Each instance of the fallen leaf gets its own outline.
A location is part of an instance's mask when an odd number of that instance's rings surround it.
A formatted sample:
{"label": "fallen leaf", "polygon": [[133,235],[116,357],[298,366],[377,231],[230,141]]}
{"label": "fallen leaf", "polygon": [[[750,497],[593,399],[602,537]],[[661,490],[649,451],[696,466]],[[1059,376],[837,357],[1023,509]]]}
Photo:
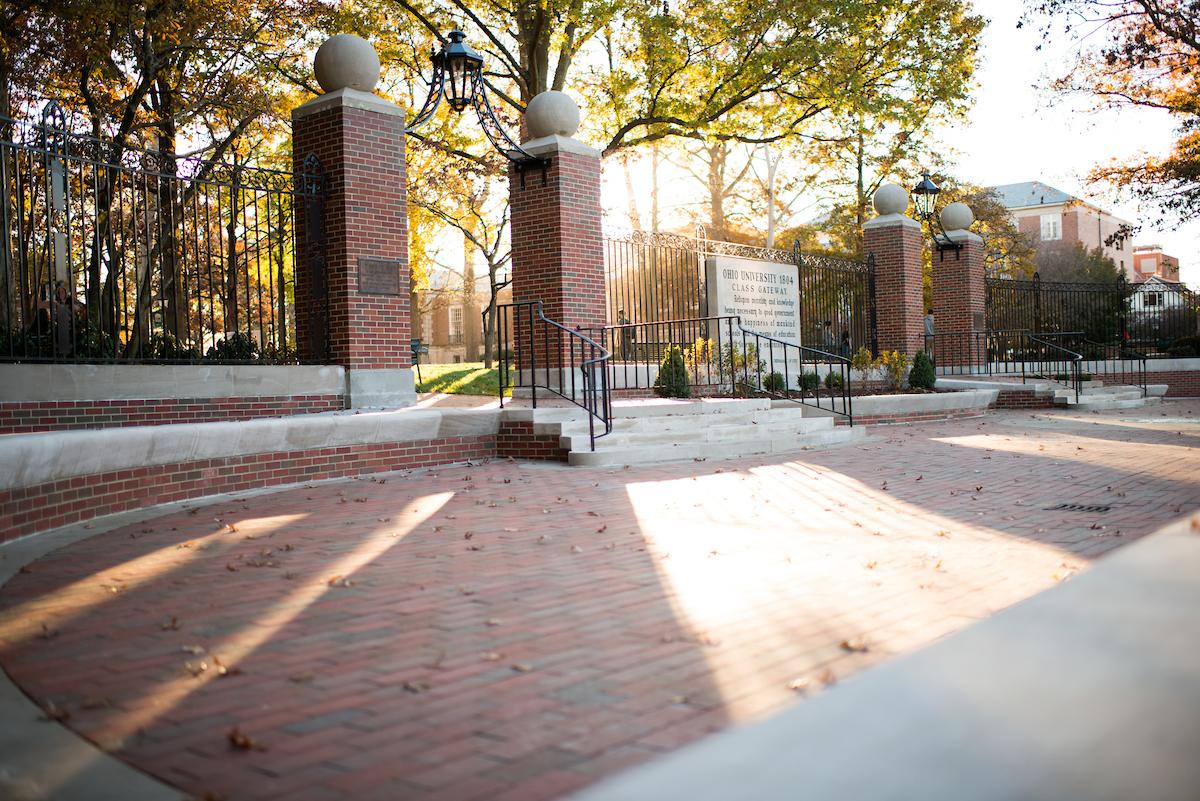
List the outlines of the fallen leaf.
{"label": "fallen leaf", "polygon": [[66,709],[57,705],[51,701],[48,701],[43,708],[43,715],[42,720],[49,721],[64,721],[70,718],[70,712]]}
{"label": "fallen leaf", "polygon": [[532,665],[525,663],[516,663],[511,666],[512,670],[523,673],[527,673],[533,671],[534,669]]}
{"label": "fallen leaf", "polygon": [[180,624],[176,616],[171,616],[169,620],[160,624],[160,629],[164,631],[173,630],[179,630]]}
{"label": "fallen leaf", "polygon": [[294,683],[306,683],[311,682],[314,678],[314,674],[310,672],[304,672],[300,673],[292,674],[288,676],[288,680]]}
{"label": "fallen leaf", "polygon": [[498,661],[503,658],[503,654],[499,652],[490,651],[482,653],[482,658],[486,661],[493,662]]}
{"label": "fallen leaf", "polygon": [[407,681],[402,682],[401,687],[404,691],[416,694],[428,691],[430,687],[429,683],[418,681]]}
{"label": "fallen leaf", "polygon": [[840,643],[840,647],[847,652],[856,653],[863,653],[869,651],[869,647],[862,638],[853,638],[844,640]]}
{"label": "fallen leaf", "polygon": [[112,706],[112,702],[110,698],[104,697],[94,697],[84,699],[80,705],[82,709],[89,710],[94,710],[108,708]]}
{"label": "fallen leaf", "polygon": [[180,650],[185,653],[196,655],[200,655],[206,653],[206,647],[197,644],[183,645]]}
{"label": "fallen leaf", "polygon": [[267,747],[258,742],[235,726],[227,734],[227,739],[232,747],[242,750],[247,750],[266,751]]}

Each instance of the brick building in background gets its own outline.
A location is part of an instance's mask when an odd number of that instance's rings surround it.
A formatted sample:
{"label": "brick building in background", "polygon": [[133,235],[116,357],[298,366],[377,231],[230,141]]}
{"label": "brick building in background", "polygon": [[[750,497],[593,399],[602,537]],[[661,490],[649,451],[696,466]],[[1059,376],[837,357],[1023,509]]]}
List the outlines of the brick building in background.
{"label": "brick building in background", "polygon": [[1134,225],[1084,200],[1037,181],[1031,181],[991,187],[1023,233],[1031,235],[1037,244],[1079,244],[1088,249],[1100,248],[1132,281],[1134,264],[1129,232]]}
{"label": "brick building in background", "polygon": [[1179,260],[1172,256],[1164,254],[1159,244],[1135,246],[1133,250],[1132,272],[1129,277],[1132,282],[1139,283],[1155,278],[1169,282],[1179,282]]}
{"label": "brick building in background", "polygon": [[[429,352],[421,358],[422,364],[445,364],[483,361],[483,335],[481,313],[487,306],[487,292],[478,292],[473,300],[466,299],[461,289],[432,288],[417,294],[413,306],[418,312],[413,321],[412,336],[420,338],[424,344],[429,346]],[[499,291],[498,304],[512,303],[511,288],[507,287]],[[512,337],[510,317],[508,339]]]}

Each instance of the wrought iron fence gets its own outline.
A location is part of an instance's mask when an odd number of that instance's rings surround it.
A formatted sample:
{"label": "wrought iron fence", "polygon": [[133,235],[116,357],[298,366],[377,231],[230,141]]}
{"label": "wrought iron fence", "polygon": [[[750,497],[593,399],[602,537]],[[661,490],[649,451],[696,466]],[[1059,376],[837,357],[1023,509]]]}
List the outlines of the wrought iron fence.
{"label": "wrought iron fence", "polygon": [[1175,340],[1195,336],[1200,330],[1200,298],[1183,285],[1154,281],[1141,284],[1115,283],[1083,283],[1042,281],[1036,273],[1032,280],[988,278],[986,284],[988,329],[993,330],[1022,329],[1040,333],[1079,332],[1089,341],[1110,344],[1119,343],[1150,356],[1167,356]]}
{"label": "wrought iron fence", "polygon": [[297,357],[293,307],[297,225],[319,226],[324,188],[319,162],[310,157],[302,174],[167,156],[72,132],[64,113],[51,103],[38,122],[0,120],[0,361],[295,361]]}
{"label": "wrought iron fence", "polygon": [[720,255],[797,265],[801,342],[824,351],[847,356],[862,345],[876,352],[873,264],[802,252],[797,248],[782,250],[707,239],[700,227],[695,237],[637,231],[605,232],[606,320],[611,326],[704,318],[717,311],[708,307],[705,268],[706,257]]}
{"label": "wrought iron fence", "polygon": [[873,354],[879,351],[876,332],[875,289],[873,256],[865,263],[796,251],[793,257],[799,272],[800,319],[801,341],[819,349],[849,357],[858,347],[868,347]]}
{"label": "wrought iron fence", "polygon": [[851,361],[844,356],[774,338],[746,328],[740,317],[724,315],[614,325],[580,330],[592,340],[598,342],[611,356],[607,363],[608,385],[615,392],[640,392],[655,389],[664,359],[673,348],[679,349],[692,395],[715,397],[770,397],[815,407],[847,418],[853,425]]}

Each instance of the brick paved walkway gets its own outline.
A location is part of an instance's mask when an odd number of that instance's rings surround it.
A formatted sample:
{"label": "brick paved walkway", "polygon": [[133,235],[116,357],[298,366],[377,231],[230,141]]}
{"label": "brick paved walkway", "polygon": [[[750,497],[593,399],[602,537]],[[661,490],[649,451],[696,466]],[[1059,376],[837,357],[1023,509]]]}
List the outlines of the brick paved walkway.
{"label": "brick paved walkway", "polygon": [[[203,799],[550,799],[739,721],[767,714],[887,656],[911,650],[1060,581],[1091,559],[1200,506],[1200,402],[1174,402],[1155,409],[1082,415],[1011,413],[943,424],[875,429],[863,445],[783,457],[601,471],[507,462],[329,484],[202,506],[98,535],[42,558],[0,590],[0,663],[27,693],[70,714],[66,724],[138,767]],[[1109,512],[1045,511],[1063,503],[1112,506]]]}

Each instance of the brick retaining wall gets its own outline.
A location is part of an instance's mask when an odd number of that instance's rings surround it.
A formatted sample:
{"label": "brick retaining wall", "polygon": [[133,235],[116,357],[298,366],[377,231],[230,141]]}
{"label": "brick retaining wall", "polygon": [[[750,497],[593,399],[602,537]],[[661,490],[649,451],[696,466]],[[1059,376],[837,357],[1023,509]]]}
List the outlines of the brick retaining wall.
{"label": "brick retaining wall", "polygon": [[340,410],[344,408],[344,395],[296,395],[292,396],[270,396],[48,401],[12,402],[0,403],[0,434],[15,434],[67,430],[245,420],[266,417],[278,417]]}

